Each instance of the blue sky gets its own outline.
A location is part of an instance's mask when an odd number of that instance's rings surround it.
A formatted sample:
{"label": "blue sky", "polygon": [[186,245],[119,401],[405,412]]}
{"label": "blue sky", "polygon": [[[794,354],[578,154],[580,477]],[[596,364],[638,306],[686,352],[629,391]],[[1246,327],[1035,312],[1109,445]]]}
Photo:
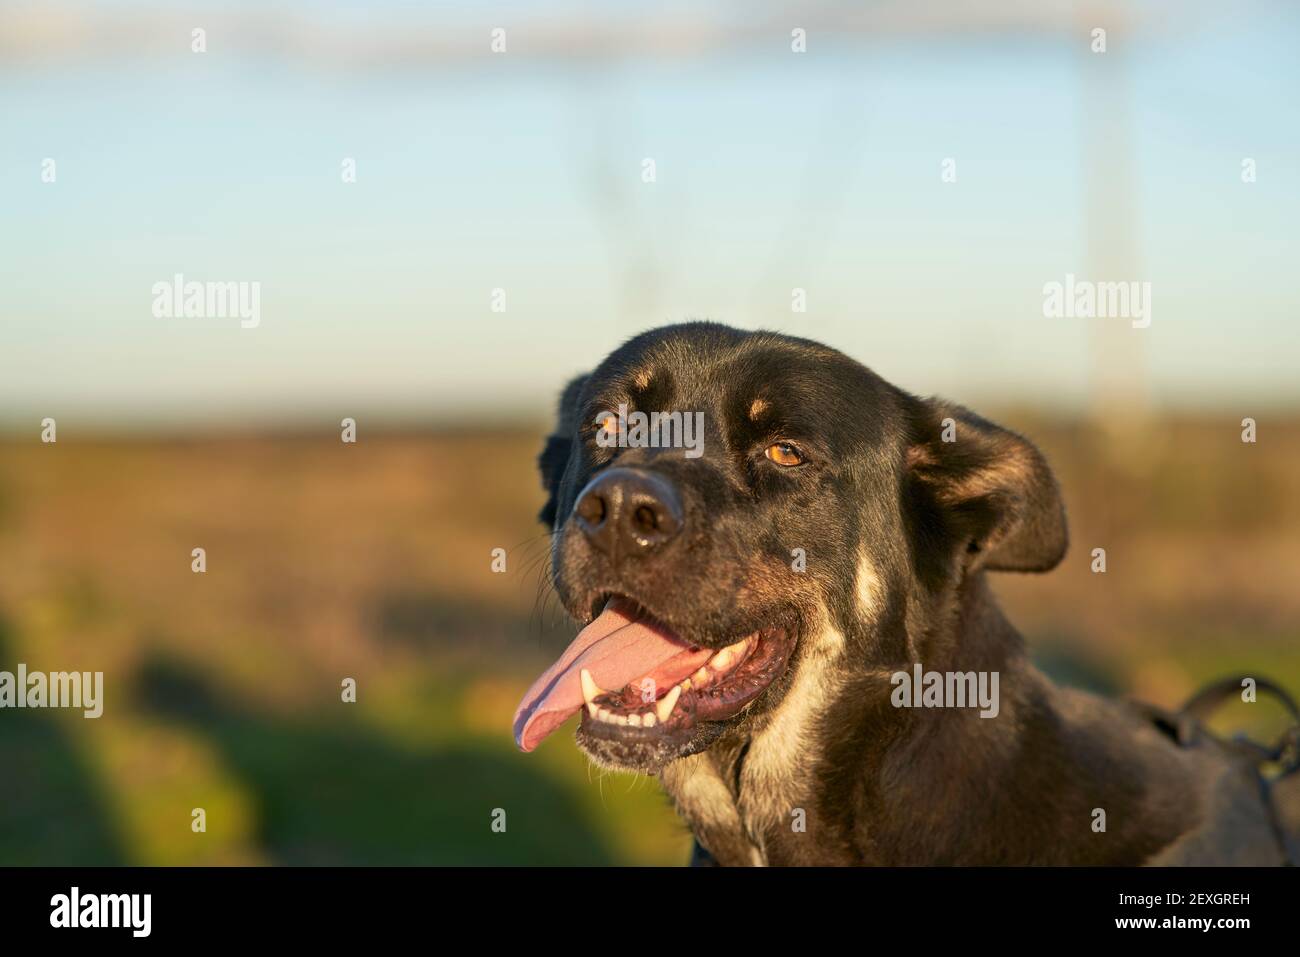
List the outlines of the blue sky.
{"label": "blue sky", "polygon": [[[613,39],[598,57],[529,53],[530,41],[556,26],[537,3],[465,8],[380,2],[365,17],[342,4],[274,4],[274,15],[364,40],[437,34],[464,55],[357,64],[283,53],[225,25],[253,4],[145,6],[118,3],[66,9],[94,24],[122,12],[123,35],[50,56],[40,45],[0,64],[0,419],[14,423],[45,414],[128,422],[264,420],[363,410],[437,420],[469,412],[537,415],[561,384],[638,329],[693,316],[809,335],[841,348],[905,387],[968,401],[1085,408],[1098,397],[1098,323],[1119,323],[1105,334],[1156,404],[1194,406],[1238,418],[1262,406],[1300,405],[1296,221],[1300,221],[1300,10],[1293,5],[1133,5],[1145,26],[1112,32],[1107,55],[1088,54],[1087,29],[825,33],[809,22],[809,53],[791,54],[787,27],[807,19],[773,6],[566,5],[572,23],[607,26]],[[1045,319],[1041,286],[1066,275],[1152,282],[1152,327],[1127,331],[1123,320]],[[244,331],[234,319],[155,319],[150,287],[180,272],[188,279],[261,281],[262,324]],[[1112,62],[1127,78],[1098,99],[1108,115],[1127,104],[1129,137],[1084,116],[1084,76]],[[637,34],[675,22],[724,25],[680,56],[635,49]],[[1090,155],[1131,171],[1131,190],[1084,190]],[[209,25],[209,52],[194,56],[179,29],[190,16]],[[130,35],[156,13],[165,39],[138,52]],[[487,29],[505,25],[511,52],[487,54]],[[1124,240],[1096,257],[1097,218]],[[772,20],[771,42],[748,35],[759,8]],[[808,313],[790,312],[791,288],[807,289]],[[1241,158],[1257,160],[1258,182],[1240,182]],[[357,183],[340,182],[342,158],[357,159]],[[57,160],[57,183],[40,182],[42,158]],[[642,158],[655,158],[658,182],[641,183]],[[940,182],[943,158],[957,160],[957,183]],[[507,312],[489,310],[492,288],[506,289]]]}

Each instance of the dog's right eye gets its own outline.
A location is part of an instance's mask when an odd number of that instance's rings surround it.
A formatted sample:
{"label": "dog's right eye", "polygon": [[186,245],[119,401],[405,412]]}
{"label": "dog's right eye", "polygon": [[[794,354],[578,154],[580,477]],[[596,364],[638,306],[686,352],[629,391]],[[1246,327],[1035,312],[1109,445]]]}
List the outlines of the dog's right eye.
{"label": "dog's right eye", "polygon": [[805,460],[802,454],[794,445],[784,442],[778,442],[768,446],[764,453],[767,458],[776,464],[785,467],[792,467],[802,464]]}

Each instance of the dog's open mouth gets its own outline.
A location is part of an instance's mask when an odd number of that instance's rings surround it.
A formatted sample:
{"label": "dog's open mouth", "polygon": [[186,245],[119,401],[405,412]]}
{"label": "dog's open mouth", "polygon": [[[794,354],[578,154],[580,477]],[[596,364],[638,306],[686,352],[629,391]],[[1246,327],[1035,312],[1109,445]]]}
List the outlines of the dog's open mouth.
{"label": "dog's open mouth", "polygon": [[573,714],[583,711],[582,726],[587,734],[624,740],[658,741],[683,735],[702,721],[721,721],[736,715],[761,694],[786,667],[795,639],[788,627],[774,627],[753,632],[720,649],[690,644],[628,599],[615,596],[526,693],[515,715],[514,729],[517,745],[529,752]]}

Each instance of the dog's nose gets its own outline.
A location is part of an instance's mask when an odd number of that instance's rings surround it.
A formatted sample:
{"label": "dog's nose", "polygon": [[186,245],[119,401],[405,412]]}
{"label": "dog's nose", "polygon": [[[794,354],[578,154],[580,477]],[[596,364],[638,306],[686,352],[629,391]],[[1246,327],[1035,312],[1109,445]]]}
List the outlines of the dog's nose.
{"label": "dog's nose", "polygon": [[678,535],[685,524],[680,500],[673,486],[665,479],[651,473],[627,468],[614,468],[597,476],[580,493],[574,508],[575,522],[594,547],[612,556],[619,554],[632,555],[652,552]]}

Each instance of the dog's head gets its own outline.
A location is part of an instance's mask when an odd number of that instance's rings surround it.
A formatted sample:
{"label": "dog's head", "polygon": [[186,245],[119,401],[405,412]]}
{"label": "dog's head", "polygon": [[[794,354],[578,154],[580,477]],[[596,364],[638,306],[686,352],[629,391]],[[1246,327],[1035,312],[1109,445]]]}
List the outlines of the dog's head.
{"label": "dog's head", "polygon": [[638,335],[564,390],[556,430],[539,458],[548,500],[540,518],[554,529],[552,561],[555,588],[567,611],[586,626],[562,656],[529,690],[515,718],[519,747],[529,751],[568,717],[582,711],[578,742],[596,761],[622,769],[651,770],[708,747],[731,729],[755,728],[775,718],[801,671],[828,667],[829,656],[850,660],[865,673],[907,660],[907,634],[945,614],[962,582],[981,569],[1043,571],[1057,564],[1066,549],[1065,513],[1051,472],[1033,445],[957,406],[910,396],[843,354],[809,340],[690,322]]}

